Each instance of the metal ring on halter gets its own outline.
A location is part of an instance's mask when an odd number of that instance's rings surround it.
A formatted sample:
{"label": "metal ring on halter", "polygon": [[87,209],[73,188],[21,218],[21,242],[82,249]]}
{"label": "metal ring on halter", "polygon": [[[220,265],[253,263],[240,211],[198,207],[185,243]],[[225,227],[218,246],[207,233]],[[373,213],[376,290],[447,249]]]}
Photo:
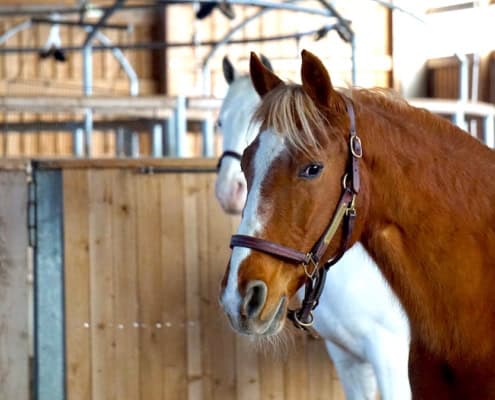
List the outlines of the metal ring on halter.
{"label": "metal ring on halter", "polygon": [[[360,136],[355,135],[350,137],[350,150],[354,157],[358,158],[362,158],[363,154],[361,141],[359,137]],[[357,147],[354,146],[357,145]]]}
{"label": "metal ring on halter", "polygon": [[307,315],[310,317],[310,321],[308,322],[303,322],[299,320],[297,311],[292,315],[294,315],[294,319],[298,325],[305,328],[313,326],[314,318],[312,311],[309,311],[311,312]]}
{"label": "metal ring on halter", "polygon": [[342,186],[344,190],[350,188],[350,186],[348,186],[348,180],[349,174],[347,173],[343,176],[342,181]]}

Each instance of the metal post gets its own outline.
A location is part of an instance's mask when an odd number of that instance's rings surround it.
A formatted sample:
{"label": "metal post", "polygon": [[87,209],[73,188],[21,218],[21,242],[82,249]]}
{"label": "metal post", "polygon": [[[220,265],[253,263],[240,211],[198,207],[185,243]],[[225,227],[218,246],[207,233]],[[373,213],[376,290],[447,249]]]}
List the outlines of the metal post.
{"label": "metal post", "polygon": [[[93,92],[93,80],[92,57],[92,46],[88,45],[83,48],[83,92],[85,96],[91,96]],[[90,158],[91,155],[92,142],[93,120],[93,113],[92,109],[88,107],[84,111],[84,119],[85,141],[85,155]]]}
{"label": "metal post", "polygon": [[82,128],[76,128],[73,132],[73,154],[77,157],[83,157],[84,155],[84,132]]}
{"label": "metal post", "polygon": [[214,157],[214,125],[211,118],[209,117],[202,121],[201,125],[203,140],[203,157]]}
{"label": "metal post", "polygon": [[164,156],[172,156],[176,148],[175,138],[176,130],[175,115],[171,114],[164,122],[165,129],[166,131],[164,145]]}
{"label": "metal post", "polygon": [[187,124],[186,117],[186,101],[185,97],[181,96],[177,96],[176,102],[176,108],[174,113],[175,123],[175,145],[174,152],[173,156],[178,157],[184,157],[186,152],[186,133],[187,129],[186,124]]}
{"label": "metal post", "polygon": [[118,127],[115,132],[116,136],[116,156],[118,157],[122,157],[126,155],[125,152],[125,132],[123,127]]}
{"label": "metal post", "polygon": [[139,135],[137,132],[133,131],[131,133],[131,151],[130,153],[131,157],[136,158],[138,158],[140,154],[140,150]]}
{"label": "metal post", "polygon": [[162,124],[154,122],[152,128],[152,147],[151,152],[153,157],[162,157],[163,153],[163,129]]}
{"label": "metal post", "polygon": [[484,133],[485,144],[489,147],[493,149],[495,149],[495,114],[491,114],[491,115],[486,116],[484,120],[484,127],[485,135]]}
{"label": "metal post", "polygon": [[35,181],[36,209],[35,286],[35,383],[35,399],[40,400],[65,400],[65,377],[64,322],[63,232],[62,179],[61,170],[36,170],[34,176]]}

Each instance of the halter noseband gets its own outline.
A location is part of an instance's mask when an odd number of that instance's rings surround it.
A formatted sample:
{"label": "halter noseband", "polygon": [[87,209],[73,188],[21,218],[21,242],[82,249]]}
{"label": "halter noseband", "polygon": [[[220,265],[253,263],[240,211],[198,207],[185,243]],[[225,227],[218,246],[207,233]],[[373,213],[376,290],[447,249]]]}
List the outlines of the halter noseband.
{"label": "halter noseband", "polygon": [[227,150],[223,152],[218,161],[216,166],[217,172],[220,170],[221,164],[224,158],[229,157],[231,157],[238,160],[239,161],[241,161],[242,157],[243,156],[239,153],[234,151],[228,150]]}
{"label": "halter noseband", "polygon": [[[312,310],[316,308],[323,290],[327,271],[333,265],[340,259],[348,248],[348,244],[353,231],[356,215],[355,200],[360,188],[359,169],[359,160],[362,156],[361,142],[356,130],[354,107],[350,99],[344,97],[350,121],[349,156],[349,162],[342,179],[342,193],[332,218],[327,227],[319,239],[307,253],[269,241],[252,236],[236,234],[231,237],[230,247],[244,247],[259,251],[296,264],[301,264],[307,277],[305,285],[305,294],[300,308],[296,310],[288,310],[288,317],[298,329],[309,330],[313,322]],[[324,263],[322,268],[319,268],[322,257],[326,251],[332,239],[335,235],[342,222],[343,226],[343,235],[339,250],[332,258]],[[311,270],[307,269],[311,265]]]}

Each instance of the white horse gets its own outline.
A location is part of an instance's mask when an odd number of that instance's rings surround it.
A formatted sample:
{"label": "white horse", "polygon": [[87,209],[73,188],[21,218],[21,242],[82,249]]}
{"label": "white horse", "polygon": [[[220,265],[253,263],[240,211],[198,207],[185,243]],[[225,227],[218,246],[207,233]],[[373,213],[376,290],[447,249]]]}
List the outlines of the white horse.
{"label": "white horse", "polygon": [[[348,400],[376,399],[378,389],[382,400],[406,400],[411,398],[408,374],[408,358],[410,337],[408,320],[398,301],[372,260],[360,245],[356,243],[328,273],[324,292],[314,313],[314,327],[323,339],[335,366]],[[216,195],[225,212],[241,213],[246,197],[246,184],[236,153],[241,154],[258,132],[259,127],[251,124],[251,118],[259,100],[248,76],[240,76],[226,57],[223,61],[223,74],[230,86],[221,108],[217,125],[222,132],[224,156],[220,159],[216,187]],[[268,59],[264,58],[263,63],[271,69]],[[298,297],[303,298],[303,291],[299,290]]]}

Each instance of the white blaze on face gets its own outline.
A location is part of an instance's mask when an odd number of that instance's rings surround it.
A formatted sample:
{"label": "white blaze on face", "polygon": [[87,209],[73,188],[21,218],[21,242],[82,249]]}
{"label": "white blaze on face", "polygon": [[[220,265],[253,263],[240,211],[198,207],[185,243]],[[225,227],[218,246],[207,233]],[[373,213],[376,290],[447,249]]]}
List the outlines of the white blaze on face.
{"label": "white blaze on face", "polygon": [[[261,188],[266,175],[272,163],[285,148],[283,138],[271,130],[268,130],[261,133],[259,139],[259,144],[254,157],[253,163],[254,167],[252,185],[249,192],[240,225],[237,232],[239,234],[255,236],[262,231],[267,217],[266,209],[267,205],[261,198]],[[232,252],[229,273],[227,280],[227,284],[222,297],[222,301],[225,311],[232,316],[237,315],[241,303],[241,299],[239,294],[237,285],[239,268],[245,258],[251,253],[251,249],[240,247],[235,247]],[[263,216],[260,212],[260,205],[263,204]]]}

